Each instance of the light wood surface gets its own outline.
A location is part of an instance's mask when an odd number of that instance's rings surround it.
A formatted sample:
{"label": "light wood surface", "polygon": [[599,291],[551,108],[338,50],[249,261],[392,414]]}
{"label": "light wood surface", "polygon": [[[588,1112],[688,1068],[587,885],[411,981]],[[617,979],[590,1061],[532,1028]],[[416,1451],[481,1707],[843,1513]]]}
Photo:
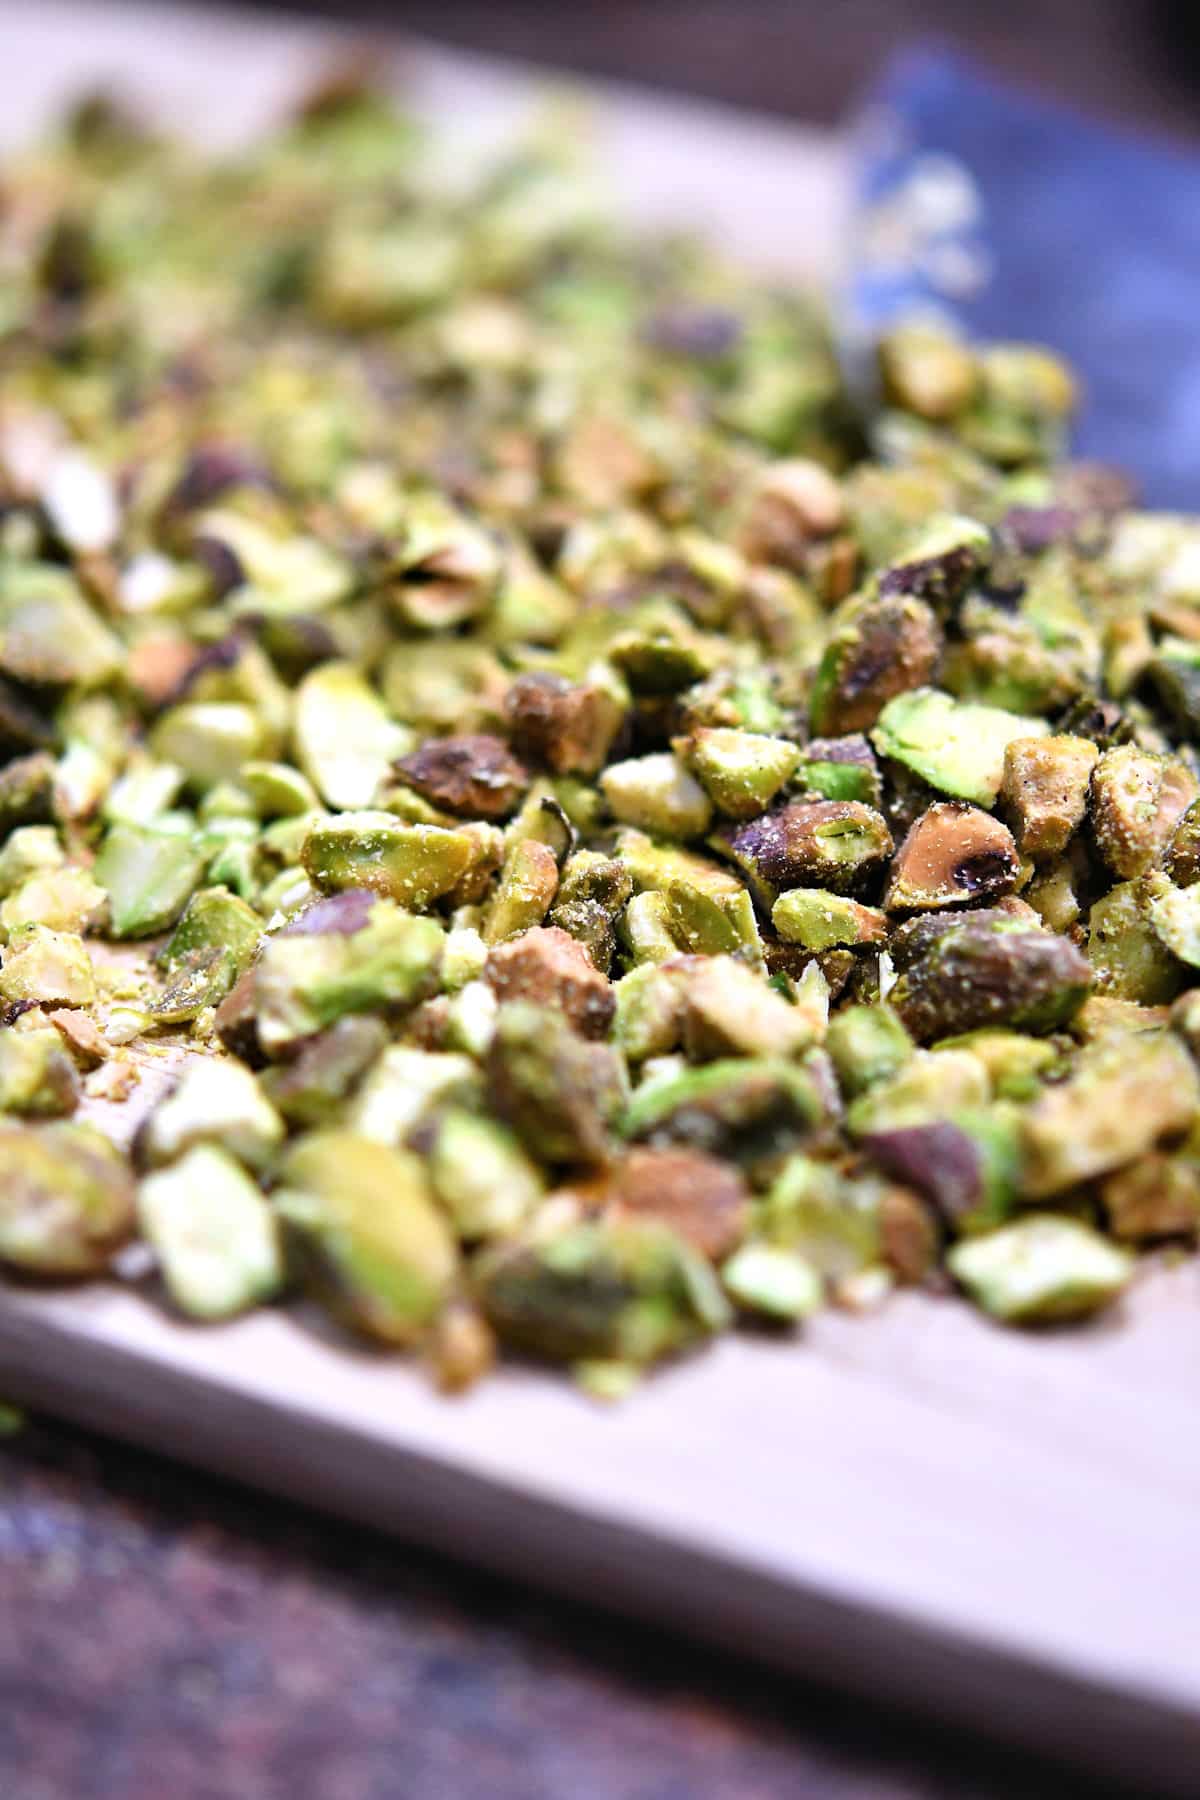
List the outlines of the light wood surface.
{"label": "light wood surface", "polygon": [[[1200,1266],[1148,1269],[1118,1314],[1085,1330],[1024,1337],[995,1330],[955,1302],[903,1295],[869,1319],[824,1314],[797,1340],[732,1339],[659,1375],[619,1409],[601,1409],[549,1374],[516,1367],[455,1403],[438,1399],[411,1365],[330,1341],[314,1322],[273,1311],[212,1330],[179,1325],[131,1289],[0,1290],[0,1392],[598,1603],[677,1625],[736,1650],[1134,1778],[1142,1789],[1200,1790],[1200,1567],[1193,1538],[1200,1509],[1200,1440],[1193,1403],[1200,1360]],[[0,49],[8,72],[2,136],[20,137],[81,82],[113,76],[178,127],[228,142],[280,110],[331,41],[325,28],[142,8],[0,4]],[[594,89],[597,142],[623,200],[640,220],[704,225],[756,260],[834,273],[846,190],[836,145],[706,107]],[[396,55],[396,68],[419,107],[479,136],[505,129],[528,103],[531,85],[519,72],[419,48]],[[169,1069],[158,1062],[144,1076],[139,1103],[152,1102]],[[136,1103],[111,1119],[128,1133]]]}

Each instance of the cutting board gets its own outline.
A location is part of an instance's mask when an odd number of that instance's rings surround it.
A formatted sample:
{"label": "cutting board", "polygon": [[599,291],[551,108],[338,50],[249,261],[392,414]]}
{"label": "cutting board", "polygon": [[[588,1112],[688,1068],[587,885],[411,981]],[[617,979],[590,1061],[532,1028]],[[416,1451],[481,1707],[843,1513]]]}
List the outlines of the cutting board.
{"label": "cutting board", "polygon": [[[954,1300],[901,1294],[868,1318],[826,1313],[793,1339],[733,1338],[652,1378],[621,1407],[604,1408],[543,1371],[510,1367],[461,1400],[441,1400],[406,1361],[333,1341],[313,1321],[274,1310],[216,1329],[179,1324],[134,1290],[113,1285],[52,1292],[0,1287],[0,1393],[528,1580],[700,1636],[725,1648],[1134,1780],[1140,1791],[1200,1792],[1200,1440],[1194,1403],[1200,1360],[1200,1263],[1148,1267],[1119,1311],[1085,1329],[1021,1336],[992,1327]],[[279,114],[335,41],[328,27],[132,5],[116,8],[0,2],[5,139],[19,139],[80,84],[113,77],[176,128],[228,143]],[[645,93],[588,87],[596,143],[621,204],[643,223],[701,225],[756,263],[834,276],[845,211],[844,160],[836,143],[785,126]],[[509,130],[545,79],[468,57],[393,42],[385,57],[417,107],[476,140]],[[150,1061],[135,1099],[111,1119],[119,1132],[164,1089],[171,1062]]]}

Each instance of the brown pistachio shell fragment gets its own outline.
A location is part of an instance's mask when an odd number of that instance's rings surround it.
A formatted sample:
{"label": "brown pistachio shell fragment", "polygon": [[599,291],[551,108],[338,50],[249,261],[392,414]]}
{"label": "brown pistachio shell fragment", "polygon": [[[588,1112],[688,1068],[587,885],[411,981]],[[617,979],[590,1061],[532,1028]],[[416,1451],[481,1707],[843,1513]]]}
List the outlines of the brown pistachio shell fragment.
{"label": "brown pistachio shell fragment", "polygon": [[131,1234],[135,1224],[134,1184],[126,1159],[98,1132],[87,1125],[56,1123],[44,1126],[0,1127],[0,1260],[31,1274],[50,1277],[71,1277],[100,1273],[107,1265],[112,1254]]}
{"label": "brown pistachio shell fragment", "polygon": [[1102,753],[1091,778],[1090,820],[1097,849],[1112,873],[1124,880],[1143,873],[1165,849],[1180,819],[1200,792],[1195,777],[1180,761],[1156,755],[1133,744],[1121,744]]}
{"label": "brown pistachio shell fragment", "polygon": [[964,802],[938,802],[930,806],[911,827],[895,854],[882,904],[888,912],[924,911],[963,905],[980,900],[993,900],[1012,890],[1018,878],[1019,859],[1012,835],[998,819]]}
{"label": "brown pistachio shell fragment", "polygon": [[528,783],[528,773],[502,740],[486,733],[432,740],[393,765],[398,778],[444,811],[466,818],[504,819],[515,810]]}
{"label": "brown pistachio shell fragment", "polygon": [[1060,735],[1043,738],[1016,738],[1006,745],[1001,804],[1013,823],[1017,841],[1022,853],[1040,863],[1061,853],[1086,816],[1090,778],[1099,755],[1095,744],[1085,738]]}
{"label": "brown pistachio shell fragment", "polygon": [[558,927],[536,927],[490,950],[483,975],[501,1003],[519,999],[560,1012],[570,1025],[587,1038],[605,1037],[616,1009],[615,993],[606,978],[596,969],[584,946]]}
{"label": "brown pistachio shell fragment", "polygon": [[1018,921],[968,917],[963,925],[946,933],[902,975],[889,999],[902,1021],[919,1043],[996,1024],[1036,1033],[1045,1033],[1067,1024],[1086,998],[1093,977],[1087,960],[1071,942],[1043,930],[1024,928]]}
{"label": "brown pistachio shell fragment", "polygon": [[810,723],[815,734],[836,735],[865,731],[874,725],[886,703],[901,692],[921,688],[932,679],[942,650],[942,635],[932,610],[921,599],[899,596],[868,601],[835,633],[817,668],[810,704]]}
{"label": "brown pistachio shell fragment", "polygon": [[736,828],[725,829],[711,842],[743,871],[759,904],[768,911],[783,891],[800,886],[825,887],[836,893],[860,893],[883,868],[893,849],[891,834],[882,816],[870,808],[855,802],[799,801]]}

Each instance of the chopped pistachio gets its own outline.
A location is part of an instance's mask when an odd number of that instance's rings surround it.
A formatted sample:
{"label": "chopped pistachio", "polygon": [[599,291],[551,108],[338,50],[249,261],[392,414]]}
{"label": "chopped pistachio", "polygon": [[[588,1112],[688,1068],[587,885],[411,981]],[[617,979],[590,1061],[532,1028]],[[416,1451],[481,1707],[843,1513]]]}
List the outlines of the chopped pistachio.
{"label": "chopped pistachio", "polygon": [[612,1356],[634,1364],[654,1361],[726,1326],[730,1313],[714,1275],[701,1256],[664,1228],[652,1223],[626,1221],[619,1224],[583,1223],[544,1241],[498,1246],[475,1263],[474,1282],[486,1315],[502,1339],[520,1349],[555,1361]]}
{"label": "chopped pistachio", "polygon": [[601,786],[613,816],[621,823],[668,837],[688,838],[703,835],[712,819],[712,804],[705,791],[678,756],[659,753],[608,766],[601,778]]}
{"label": "chopped pistachio", "polygon": [[82,933],[98,925],[106,913],[108,896],[85,869],[64,867],[31,876],[0,902],[0,926],[8,936],[31,924],[41,924],[55,930]]}
{"label": "chopped pistachio", "polygon": [[282,1188],[276,1191],[274,1204],[287,1229],[301,1276],[347,1323],[367,1335],[391,1343],[410,1343],[428,1327],[449,1297],[458,1266],[453,1236],[433,1200],[427,1175],[416,1157],[344,1131],[325,1131],[301,1138],[289,1149],[281,1167]]}
{"label": "chopped pistachio", "polygon": [[1070,1078],[1044,1090],[1024,1118],[1025,1167],[1022,1184],[1027,1195],[1040,1198],[1064,1192],[1082,1181],[1132,1163],[1162,1141],[1187,1129],[1200,1099],[1200,1079],[1184,1046],[1170,1034],[1154,1033],[1099,1042],[1080,1053]]}
{"label": "chopped pistachio", "polygon": [[734,729],[710,728],[697,731],[691,739],[685,740],[682,750],[717,810],[732,818],[747,819],[760,815],[795,772],[802,756],[799,748],[788,740]]}
{"label": "chopped pistachio", "polygon": [[1143,873],[1166,848],[1180,819],[1200,792],[1195,776],[1181,762],[1153,754],[1133,744],[1123,744],[1104,751],[1094,769],[1091,782],[1090,818],[1097,849],[1115,876],[1126,879]]}
{"label": "chopped pistachio", "polygon": [[1186,941],[1179,928],[1187,923],[1177,912],[1171,893],[1183,899],[1187,890],[1171,890],[1169,884],[1156,903],[1161,909],[1157,918],[1144,882],[1121,882],[1093,903],[1088,918],[1087,955],[1093,969],[1096,993],[1148,1005],[1161,1005],[1173,999],[1181,987],[1184,973],[1179,964],[1177,944]]}
{"label": "chopped pistachio", "polygon": [[184,1314],[202,1320],[225,1319],[277,1294],[284,1280],[276,1219],[258,1188],[233,1157],[214,1144],[198,1143],[169,1166],[145,1177],[139,1187],[137,1201],[140,1228],[156,1253],[170,1297]]}
{"label": "chopped pistachio", "polygon": [[464,832],[428,825],[404,825],[385,812],[351,811],[331,816],[313,825],[305,837],[301,854],[304,868],[316,885],[328,891],[366,887],[403,905],[421,909],[452,889],[472,862],[473,842]]}
{"label": "chopped pistachio", "polygon": [[190,835],[121,822],[110,826],[94,866],[95,879],[108,894],[113,935],[119,938],[147,937],[175,923],[201,879],[203,864]]}
{"label": "chopped pistachio", "polygon": [[229,1154],[253,1168],[265,1166],[283,1139],[283,1124],[252,1071],[234,1059],[203,1056],[190,1061],[174,1091],[149,1114],[138,1140],[140,1155],[149,1166],[173,1162],[197,1144],[209,1142],[222,1146]]}
{"label": "chopped pistachio", "polygon": [[966,914],[962,926],[946,934],[900,978],[890,999],[907,1028],[920,1042],[1002,1023],[1037,1034],[1067,1025],[1086,997],[1092,980],[1089,964],[1072,943],[1044,930],[1026,928],[1020,920],[995,920]]}
{"label": "chopped pistachio", "polygon": [[626,1082],[622,1060],[607,1046],[588,1042],[576,1036],[558,1014],[522,1001],[501,1006],[486,1060],[488,1097],[499,1116],[511,1125],[531,1154],[549,1163],[604,1164],[611,1152],[610,1129],[626,1102]]}
{"label": "chopped pistachio", "polygon": [[1086,1316],[1113,1302],[1126,1287],[1133,1272],[1132,1259],[1093,1230],[1075,1220],[1038,1213],[988,1234],[958,1244],[947,1254],[947,1266],[981,1308],[1002,1322],[1019,1324],[1049,1322]]}
{"label": "chopped pistachio", "polygon": [[524,1152],[515,1136],[502,1125],[461,1109],[449,1109],[441,1116],[429,1155],[429,1174],[437,1198],[451,1215],[457,1235],[471,1241],[510,1234],[531,1214],[546,1189],[543,1177],[534,1161]]}
{"label": "chopped pistachio", "polygon": [[894,855],[883,905],[888,912],[924,911],[966,905],[979,900],[994,900],[1013,890],[1018,880],[1019,861],[1012,835],[998,819],[962,801],[936,802],[916,819]]}
{"label": "chopped pistachio", "polygon": [[1059,856],[1086,816],[1091,775],[1098,758],[1097,746],[1086,738],[1061,735],[1028,739],[1014,738],[1006,746],[1001,802],[1014,821],[1018,845],[1024,855],[1040,862]]}
{"label": "chopped pistachio", "polygon": [[739,1308],[775,1320],[792,1321],[804,1319],[820,1306],[823,1295],[822,1281],[810,1264],[794,1251],[764,1243],[747,1243],[740,1248],[722,1265],[721,1278],[726,1292]]}
{"label": "chopped pistachio", "polygon": [[0,970],[0,998],[11,1004],[30,1002],[37,1004],[87,1007],[95,1002],[97,991],[91,960],[78,934],[54,930],[44,925],[32,924],[21,927],[12,933]]}
{"label": "chopped pistachio", "polygon": [[310,671],[296,691],[293,726],[296,754],[301,768],[328,806],[349,810],[371,807],[394,759],[410,748],[407,731],[390,720],[384,707],[359,670],[349,663],[331,662]]}
{"label": "chopped pistachio", "polygon": [[790,1056],[810,1046],[816,1035],[810,1014],[777,993],[742,961],[730,956],[709,956],[690,972],[685,985],[683,1029],[684,1045],[693,1062],[731,1055]]}
{"label": "chopped pistachio", "polygon": [[558,891],[559,873],[556,858],[549,848],[535,839],[525,838],[514,844],[505,861],[496,890],[486,912],[482,934],[487,945],[499,944],[542,923]]}
{"label": "chopped pistachio", "polygon": [[0,1112],[27,1116],[59,1116],[71,1113],[77,1104],[79,1090],[74,1062],[64,1046],[62,1037],[52,1025],[30,1030],[0,1028]]}
{"label": "chopped pistachio", "polygon": [[942,636],[932,610],[921,599],[903,595],[869,600],[858,607],[831,638],[816,671],[810,703],[810,721],[815,732],[824,736],[865,731],[873,727],[890,701],[910,690],[923,690],[934,674],[942,649]]}
{"label": "chopped pistachio", "polygon": [[65,858],[56,830],[50,825],[31,825],[14,828],[10,831],[0,851],[0,895],[7,896],[32,878],[62,868]]}
{"label": "chopped pistachio", "polygon": [[78,1276],[103,1272],[114,1252],[131,1236],[135,1225],[134,1184],[126,1159],[93,1127],[71,1122],[55,1122],[48,1125],[0,1127],[0,1260],[29,1273],[45,1276]]}
{"label": "chopped pistachio", "polygon": [[941,792],[988,809],[995,804],[1003,782],[1008,744],[1016,740],[1042,736],[1049,730],[1044,721],[976,703],[959,701],[935,688],[920,688],[897,695],[883,710],[871,738],[880,754],[899,762]]}
{"label": "chopped pistachio", "polygon": [[872,809],[855,802],[797,801],[742,826],[718,834],[712,843],[743,871],[757,902],[768,911],[783,891],[800,886],[823,887],[838,893],[860,892],[883,869],[894,845],[884,818]]}
{"label": "chopped pistachio", "polygon": [[[1186,516],[1139,513],[1113,470],[1063,460],[1075,385],[1051,351],[964,342],[927,323],[900,326],[878,346],[879,394],[850,393],[822,303],[738,272],[706,245],[639,244],[609,219],[557,130],[454,165],[381,96],[338,81],[231,170],[90,108],[4,173],[6,381],[0,431],[0,1259],[42,1276],[99,1273],[138,1226],[131,1169],[143,1172],[141,1221],[181,1310],[214,1317],[285,1293],[279,1245],[311,1296],[384,1343],[416,1342],[440,1387],[468,1387],[509,1343],[565,1360],[590,1393],[615,1398],[655,1359],[752,1314],[796,1318],[821,1297],[861,1313],[903,1282],[945,1287],[947,1267],[996,1310],[1039,1318],[1090,1305],[1125,1252],[1071,1234],[1098,1220],[1116,1243],[1200,1247],[1200,527]],[[120,1103],[158,1068],[178,1082],[123,1131]],[[79,1102],[128,1148],[58,1119]]]}
{"label": "chopped pistachio", "polygon": [[914,1046],[911,1038],[894,1010],[885,1003],[871,1005],[856,1005],[843,1008],[830,1020],[825,1042],[844,1092],[850,1099],[893,1075],[913,1054]]}
{"label": "chopped pistachio", "polygon": [[841,946],[878,943],[886,940],[887,922],[883,913],[847,897],[819,888],[796,888],[781,895],[772,909],[772,923],[780,937],[815,952]]}

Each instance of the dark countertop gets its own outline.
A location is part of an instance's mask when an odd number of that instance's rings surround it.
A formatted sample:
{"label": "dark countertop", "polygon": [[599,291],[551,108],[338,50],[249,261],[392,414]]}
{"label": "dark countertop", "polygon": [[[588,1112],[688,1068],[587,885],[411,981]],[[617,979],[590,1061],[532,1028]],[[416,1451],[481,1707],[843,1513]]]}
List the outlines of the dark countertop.
{"label": "dark countertop", "polygon": [[[57,1424],[39,1422],[0,1444],[0,1800],[581,1800],[1070,1800],[1085,1789],[983,1747],[782,1681],[654,1634],[556,1603]],[[1171,52],[1155,31],[1186,16],[1183,7],[1098,0],[975,0],[848,0],[838,7],[795,0],[615,0],[600,7],[552,8],[532,0],[324,1],[324,10],[401,24],[458,42],[619,76],[636,76],[816,120],[833,119],[889,47],[918,31],[950,29],[994,66],[1101,109],[1191,132],[1198,116],[1179,43]]]}
{"label": "dark countertop", "polygon": [[355,1529],[57,1424],[37,1422],[0,1443],[0,1793],[4,1800],[498,1800],[1014,1800],[1080,1800],[1088,1790],[1002,1753],[803,1688],[657,1634],[528,1593]]}

